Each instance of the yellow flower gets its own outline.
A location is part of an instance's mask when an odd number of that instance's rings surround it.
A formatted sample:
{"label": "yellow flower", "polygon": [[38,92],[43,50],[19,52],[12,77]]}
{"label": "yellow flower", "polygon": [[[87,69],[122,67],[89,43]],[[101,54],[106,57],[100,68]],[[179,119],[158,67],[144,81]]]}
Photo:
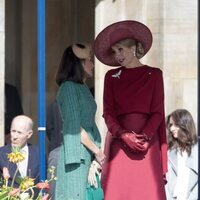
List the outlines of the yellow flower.
{"label": "yellow flower", "polygon": [[34,186],[34,179],[29,177],[25,177],[20,184],[20,186],[19,186],[22,191],[24,191],[29,188]]}
{"label": "yellow flower", "polygon": [[12,150],[12,152],[7,155],[9,162],[18,163],[24,160],[25,159],[25,155],[24,154],[20,152],[20,148],[16,147],[13,147]]}

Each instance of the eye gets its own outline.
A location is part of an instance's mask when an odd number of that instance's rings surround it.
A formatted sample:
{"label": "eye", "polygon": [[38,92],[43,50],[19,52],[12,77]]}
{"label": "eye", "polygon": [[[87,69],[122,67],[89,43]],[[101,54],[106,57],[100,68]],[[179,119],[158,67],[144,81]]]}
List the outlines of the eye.
{"label": "eye", "polygon": [[112,54],[115,54],[117,52],[114,50],[112,50]]}
{"label": "eye", "polygon": [[169,125],[169,129],[172,125],[172,124],[171,122]]}
{"label": "eye", "polygon": [[121,48],[118,48],[119,52],[123,51],[123,48],[119,47]]}

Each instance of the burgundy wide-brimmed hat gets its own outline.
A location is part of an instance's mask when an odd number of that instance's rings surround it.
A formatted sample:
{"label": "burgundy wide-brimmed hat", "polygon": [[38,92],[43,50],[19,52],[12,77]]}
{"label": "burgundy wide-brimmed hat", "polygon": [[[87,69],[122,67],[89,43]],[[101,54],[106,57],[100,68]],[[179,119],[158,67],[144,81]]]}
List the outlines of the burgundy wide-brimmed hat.
{"label": "burgundy wide-brimmed hat", "polygon": [[120,41],[126,39],[133,39],[138,41],[142,43],[144,50],[144,54],[143,56],[148,52],[151,47],[153,38],[152,39],[152,34],[149,28],[145,25],[137,21],[129,20],[125,20],[127,21],[122,21],[114,23],[108,26],[103,30],[99,33],[94,42],[94,53],[98,60],[107,65],[112,66],[119,66],[119,63],[116,62],[113,55],[112,56],[112,51],[111,46]]}

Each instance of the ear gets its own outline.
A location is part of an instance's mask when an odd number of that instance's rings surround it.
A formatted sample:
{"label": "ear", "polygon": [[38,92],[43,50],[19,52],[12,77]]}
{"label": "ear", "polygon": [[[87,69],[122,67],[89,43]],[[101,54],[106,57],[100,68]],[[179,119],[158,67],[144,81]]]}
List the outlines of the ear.
{"label": "ear", "polygon": [[131,48],[132,53],[133,52],[136,52],[136,45],[133,45]]}
{"label": "ear", "polygon": [[33,130],[30,130],[28,133],[28,139],[32,136],[33,132]]}

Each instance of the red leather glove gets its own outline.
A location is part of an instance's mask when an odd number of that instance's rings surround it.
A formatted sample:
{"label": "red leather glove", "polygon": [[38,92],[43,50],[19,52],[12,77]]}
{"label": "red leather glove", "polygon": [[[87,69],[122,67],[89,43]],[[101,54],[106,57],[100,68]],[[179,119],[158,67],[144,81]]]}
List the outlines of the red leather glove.
{"label": "red leather glove", "polygon": [[143,148],[142,152],[146,152],[148,150],[149,146],[149,142],[147,141],[146,140],[143,144]]}
{"label": "red leather glove", "polygon": [[148,148],[148,144],[146,144],[146,141],[144,135],[138,134],[131,132],[133,133],[128,132],[130,133],[126,133],[122,134],[121,138],[123,142],[125,147],[126,147],[130,150],[136,153],[143,152],[145,152]]}

